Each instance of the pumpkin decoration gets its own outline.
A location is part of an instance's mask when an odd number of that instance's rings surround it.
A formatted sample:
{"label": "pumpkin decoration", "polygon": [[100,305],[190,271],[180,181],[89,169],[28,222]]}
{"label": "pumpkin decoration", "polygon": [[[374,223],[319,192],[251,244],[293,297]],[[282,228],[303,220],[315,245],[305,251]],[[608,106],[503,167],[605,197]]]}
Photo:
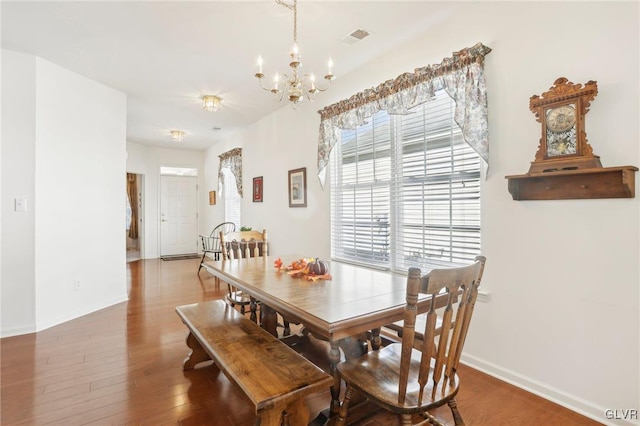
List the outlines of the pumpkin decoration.
{"label": "pumpkin decoration", "polygon": [[326,261],[318,259],[316,259],[308,263],[308,269],[310,274],[320,275],[324,275],[328,274],[329,270],[329,265]]}

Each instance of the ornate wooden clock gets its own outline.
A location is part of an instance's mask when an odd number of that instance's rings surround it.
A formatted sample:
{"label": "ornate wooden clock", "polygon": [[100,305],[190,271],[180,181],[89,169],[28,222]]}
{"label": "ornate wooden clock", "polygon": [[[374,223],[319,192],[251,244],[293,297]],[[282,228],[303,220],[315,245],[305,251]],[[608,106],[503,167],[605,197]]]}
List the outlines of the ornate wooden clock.
{"label": "ornate wooden clock", "polygon": [[539,96],[535,95],[530,98],[530,110],[535,114],[537,121],[541,123],[542,131],[539,148],[529,170],[529,173],[580,169],[585,168],[602,167],[599,157],[593,154],[593,150],[587,142],[585,128],[585,116],[589,109],[590,103],[597,94],[597,82],[589,81],[585,85],[572,83],[563,77],[559,77],[548,91]]}
{"label": "ornate wooden clock", "polygon": [[561,76],[548,91],[530,98],[530,109],[541,124],[542,133],[538,150],[527,174],[505,176],[508,180],[508,188],[514,200],[546,200],[569,199],[610,198],[635,198],[635,173],[639,169],[634,166],[626,166],[602,168],[599,156],[593,154],[593,150],[587,142],[585,128],[585,115],[589,111],[590,103],[598,93],[596,81],[589,81],[585,85],[573,83]]}

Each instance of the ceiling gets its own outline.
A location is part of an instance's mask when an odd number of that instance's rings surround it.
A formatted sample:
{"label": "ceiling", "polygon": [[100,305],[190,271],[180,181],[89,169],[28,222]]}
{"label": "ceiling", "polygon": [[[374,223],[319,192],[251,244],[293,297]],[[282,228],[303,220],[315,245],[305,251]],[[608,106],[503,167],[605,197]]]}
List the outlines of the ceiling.
{"label": "ceiling", "polygon": [[[293,38],[293,12],[272,0],[242,1],[165,2],[161,1],[131,2],[99,1],[59,2],[1,1],[1,39],[3,48],[35,55],[127,94],[127,141],[148,145],[203,150],[279,108],[287,107],[286,102],[278,103],[271,94],[260,89],[256,78],[258,54],[263,57],[266,77],[287,71]],[[303,72],[325,75],[329,56],[335,61],[333,71],[337,79],[376,57],[427,30],[436,10],[450,7],[451,3],[437,3],[426,1],[312,1],[300,0],[298,4],[298,42],[304,65]],[[222,108],[215,113],[202,110],[202,95],[213,94],[223,98]],[[364,29],[372,35],[353,45],[344,44],[343,38],[357,29]],[[174,129],[186,131],[184,142],[173,142],[169,134]],[[320,93],[316,102],[317,110],[322,107]]]}

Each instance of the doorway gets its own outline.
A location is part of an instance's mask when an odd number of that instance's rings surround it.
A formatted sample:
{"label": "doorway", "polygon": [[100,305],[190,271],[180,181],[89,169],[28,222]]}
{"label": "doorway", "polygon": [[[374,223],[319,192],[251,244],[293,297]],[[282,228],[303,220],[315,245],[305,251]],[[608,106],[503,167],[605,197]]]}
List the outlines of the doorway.
{"label": "doorway", "polygon": [[132,173],[126,173],[126,222],[125,233],[126,255],[127,262],[142,259],[143,236],[144,232],[143,219],[143,183],[144,175]]}
{"label": "doorway", "polygon": [[177,176],[161,175],[160,212],[160,257],[165,258],[174,256],[197,256],[198,245],[197,184],[199,179],[195,176]]}

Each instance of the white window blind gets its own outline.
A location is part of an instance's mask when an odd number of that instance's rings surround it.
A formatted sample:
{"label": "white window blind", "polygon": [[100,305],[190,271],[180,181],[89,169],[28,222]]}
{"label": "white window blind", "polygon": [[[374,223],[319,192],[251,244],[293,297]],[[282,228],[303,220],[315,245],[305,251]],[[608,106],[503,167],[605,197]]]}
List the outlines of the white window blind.
{"label": "white window blind", "polygon": [[225,167],[221,170],[224,175],[223,195],[224,199],[225,219],[226,222],[233,222],[238,230],[240,229],[241,211],[241,198],[237,191],[236,180],[234,175],[229,167]]}
{"label": "white window blind", "polygon": [[460,129],[453,120],[455,104],[442,90],[434,100],[414,108],[409,115],[390,116],[384,111],[378,112],[364,125],[355,130],[342,131],[341,142],[334,147],[331,160],[332,258],[393,270],[404,271],[413,265],[424,269],[454,264],[469,263],[480,253],[480,161],[478,155],[463,140]]}

